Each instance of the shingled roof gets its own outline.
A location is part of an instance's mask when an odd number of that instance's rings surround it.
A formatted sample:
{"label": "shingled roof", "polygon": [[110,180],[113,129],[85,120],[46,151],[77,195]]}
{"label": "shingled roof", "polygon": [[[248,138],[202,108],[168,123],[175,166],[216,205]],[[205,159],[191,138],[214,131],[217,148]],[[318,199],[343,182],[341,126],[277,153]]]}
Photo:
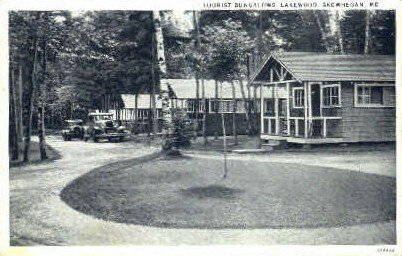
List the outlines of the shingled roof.
{"label": "shingled roof", "polygon": [[280,53],[274,53],[267,57],[262,66],[253,76],[258,79],[261,71],[264,71],[265,66],[273,59],[277,61],[282,65],[299,81],[395,81],[395,68],[396,64],[394,55],[371,55],[349,54],[333,54],[325,53],[303,52],[284,52]]}
{"label": "shingled roof", "polygon": [[[140,94],[138,95],[138,99],[137,108],[140,109],[149,109],[150,107],[150,94]],[[121,94],[122,99],[124,106],[124,108],[130,108],[134,109],[136,106],[135,104],[136,98],[134,94]],[[156,98],[156,108],[162,108],[162,106],[161,101],[157,99],[157,95]]]}
{"label": "shingled roof", "polygon": [[[196,79],[164,79],[169,84],[175,95],[179,99],[196,99]],[[220,83],[218,86],[218,97],[227,98],[232,98],[233,96],[232,86],[230,82],[224,81],[226,82],[222,82],[222,94],[221,89]],[[215,98],[215,80],[204,79],[205,98],[209,99]],[[242,95],[240,86],[238,80],[233,81],[234,85],[235,93],[235,97],[242,100]],[[201,97],[201,81],[200,83],[199,93],[199,97]],[[246,90],[246,84],[244,84],[244,90]]]}

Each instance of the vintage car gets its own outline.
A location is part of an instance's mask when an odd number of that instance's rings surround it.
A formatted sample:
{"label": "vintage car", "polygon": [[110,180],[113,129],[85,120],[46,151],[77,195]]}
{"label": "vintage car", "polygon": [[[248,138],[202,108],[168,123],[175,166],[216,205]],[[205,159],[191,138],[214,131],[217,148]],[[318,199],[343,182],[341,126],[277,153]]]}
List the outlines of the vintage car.
{"label": "vintage car", "polygon": [[61,134],[63,138],[64,141],[69,141],[73,138],[84,139],[84,133],[83,120],[79,119],[74,119],[76,120],[65,120],[65,127],[62,131]]}
{"label": "vintage car", "polygon": [[86,142],[90,137],[94,142],[98,142],[100,138],[101,139],[107,139],[110,141],[114,140],[123,141],[124,137],[127,136],[125,127],[121,125],[121,122],[113,120],[113,113],[89,113],[89,119],[87,123],[84,127],[85,132],[84,133],[84,138]]}

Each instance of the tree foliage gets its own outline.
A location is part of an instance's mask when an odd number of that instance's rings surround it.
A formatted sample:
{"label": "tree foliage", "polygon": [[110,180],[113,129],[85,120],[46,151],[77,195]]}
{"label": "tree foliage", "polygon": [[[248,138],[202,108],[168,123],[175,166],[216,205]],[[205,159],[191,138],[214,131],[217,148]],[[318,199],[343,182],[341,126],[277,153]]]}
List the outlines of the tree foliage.
{"label": "tree foliage", "polygon": [[[38,106],[44,106],[46,126],[59,122],[75,114],[97,108],[103,108],[114,100],[119,100],[120,93],[146,93],[152,91],[152,86],[158,83],[158,68],[154,61],[154,26],[151,11],[101,11],[79,12],[57,11],[13,11],[9,13],[10,65],[10,82],[11,92],[18,94],[18,78],[20,69],[22,79],[21,106],[26,138],[28,140],[31,124],[36,122],[35,113]],[[176,18],[174,12],[162,12],[162,22],[167,70],[167,75],[171,78],[188,78],[196,76],[202,65],[204,78],[210,78],[220,80],[230,80],[245,76],[249,57],[257,67],[261,61],[261,56],[274,51],[297,51],[363,53],[368,41],[371,54],[395,54],[395,11],[376,10],[370,11],[369,21],[366,11],[358,10],[347,10],[336,16],[329,11],[292,10],[282,11],[275,10],[257,11],[239,11],[201,11],[199,19],[199,32],[201,36],[201,49],[197,45],[196,30],[185,22]],[[18,126],[14,116],[10,116],[10,123]],[[14,108],[18,106],[17,102],[10,102]]]}

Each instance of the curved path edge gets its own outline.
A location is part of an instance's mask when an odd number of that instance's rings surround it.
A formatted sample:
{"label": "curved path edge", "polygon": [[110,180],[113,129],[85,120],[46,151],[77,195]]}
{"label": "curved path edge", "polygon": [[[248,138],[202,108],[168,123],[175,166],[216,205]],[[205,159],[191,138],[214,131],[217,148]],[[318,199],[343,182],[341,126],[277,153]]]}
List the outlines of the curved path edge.
{"label": "curved path edge", "polygon": [[[395,231],[395,221],[349,227],[308,229],[260,230],[196,230],[168,229],[121,224],[97,219],[74,210],[65,204],[59,197],[60,191],[67,185],[80,176],[104,165],[113,164],[120,159],[131,158],[123,161],[131,161],[137,157],[130,157],[137,154],[139,159],[147,151],[156,151],[142,145],[118,144],[103,144],[67,143],[56,140],[48,140],[49,144],[61,153],[63,158],[51,163],[21,167],[10,171],[10,229],[12,245],[85,245],[204,245],[263,245],[286,244],[312,245],[347,244],[395,244],[396,240]],[[85,159],[79,160],[85,154]]]}

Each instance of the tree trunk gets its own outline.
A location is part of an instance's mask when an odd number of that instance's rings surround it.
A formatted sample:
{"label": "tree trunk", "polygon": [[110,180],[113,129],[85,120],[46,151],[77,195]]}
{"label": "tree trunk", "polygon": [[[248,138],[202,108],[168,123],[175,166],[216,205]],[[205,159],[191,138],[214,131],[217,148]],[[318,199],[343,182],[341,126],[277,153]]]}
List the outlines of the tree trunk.
{"label": "tree trunk", "polygon": [[[260,101],[257,95],[257,87],[255,86],[253,86],[253,112],[254,110],[253,118],[258,118],[259,116],[260,110],[259,103]],[[258,124],[259,123],[255,121],[254,123],[253,121],[253,132],[258,133],[259,129]],[[259,96],[262,97],[262,95]]]}
{"label": "tree trunk", "polygon": [[[160,86],[160,92],[162,100],[163,127],[163,134],[165,138],[164,144],[169,143],[172,137],[173,133],[172,111],[171,110],[169,91],[167,81],[161,81]],[[160,18],[159,11],[153,11],[153,18],[155,31],[155,35],[158,64],[160,72],[160,78],[166,78],[167,72],[166,67],[164,47],[163,40],[163,35]]]}
{"label": "tree trunk", "polygon": [[15,111],[16,119],[17,127],[16,125],[18,142],[19,153],[23,152],[22,151],[23,143],[23,114],[22,109],[23,109],[22,105],[23,81],[23,69],[22,64],[19,64],[18,77],[18,84],[16,92]]}
{"label": "tree trunk", "polygon": [[[203,61],[204,60],[200,59],[199,68],[199,75],[201,79],[202,100],[203,113],[202,114],[202,129],[203,141],[205,147],[207,145],[206,128],[206,106],[205,93],[204,74],[203,65]],[[203,55],[200,36],[199,29],[199,25],[197,13],[198,12],[194,11],[193,14],[196,32],[197,42],[197,51],[201,57]],[[197,90],[197,95],[198,93],[198,88]]]}
{"label": "tree trunk", "polygon": [[315,18],[321,34],[321,38],[325,46],[326,50],[326,52],[331,52],[331,48],[328,42],[327,35],[327,34],[321,22],[319,14],[315,11],[313,11],[313,14]]}
{"label": "tree trunk", "polygon": [[16,102],[17,100],[15,88],[15,79],[13,65],[11,60],[10,63],[9,74],[10,79],[9,84],[10,93],[9,110],[9,144],[11,147],[11,159],[14,160],[18,160],[19,158],[19,150],[17,132],[18,132],[17,123],[17,119]]}
{"label": "tree trunk", "polygon": [[204,81],[203,76],[201,76],[202,94],[202,100],[203,112],[202,129],[203,139],[204,147],[206,147],[208,142],[206,134],[206,122],[207,110],[206,106],[205,91]]}
{"label": "tree trunk", "polygon": [[[70,119],[73,119],[73,102],[70,101]],[[106,110],[105,112],[107,112]]]}
{"label": "tree trunk", "polygon": [[45,135],[44,116],[44,109],[43,104],[42,106],[38,108],[38,132],[39,140],[40,158],[42,160],[44,160],[48,158],[46,153],[45,142]]}
{"label": "tree trunk", "polygon": [[238,143],[237,133],[236,126],[236,120],[237,104],[236,99],[235,88],[233,80],[231,80],[232,92],[233,102],[233,106],[232,123],[232,130],[234,138],[234,145],[237,145]]}
{"label": "tree trunk", "polygon": [[250,129],[250,134],[251,136],[252,128],[252,121],[254,117],[254,107],[252,103],[251,96],[250,79],[251,81],[250,63],[250,59],[251,55],[249,54],[247,54],[247,61],[246,65],[247,71],[247,94],[248,92],[247,99],[248,111],[250,123],[251,131]]}
{"label": "tree trunk", "polygon": [[[46,153],[45,140],[45,128],[44,119],[45,111],[43,102],[42,102],[42,106],[38,108],[38,134],[39,140],[40,160],[44,160],[48,158]],[[44,53],[44,71],[43,76],[44,74],[44,86],[45,90],[41,90],[39,83],[38,85],[38,92],[43,93],[47,92],[46,91],[46,79],[47,65],[46,46],[46,42],[45,40]],[[42,101],[46,100],[45,99],[47,95],[41,95],[42,97]]]}
{"label": "tree trunk", "polygon": [[154,137],[157,135],[158,131],[158,122],[159,122],[157,113],[156,102],[156,86],[155,83],[152,87],[151,104],[152,102],[152,128]]}
{"label": "tree trunk", "polygon": [[29,160],[29,151],[31,138],[32,122],[32,118],[34,110],[34,106],[36,98],[36,79],[35,75],[36,73],[37,57],[37,53],[38,43],[35,39],[34,50],[34,56],[32,66],[32,71],[30,77],[30,87],[28,92],[29,98],[30,103],[28,109],[28,121],[25,128],[24,143],[24,149],[23,156],[24,154],[23,162],[28,162]]}
{"label": "tree trunk", "polygon": [[335,19],[337,31],[337,37],[340,50],[340,51],[343,55],[345,53],[344,48],[343,37],[341,28],[339,15],[339,11],[335,11]]}
{"label": "tree trunk", "polygon": [[[152,129],[153,137],[157,136],[158,131],[159,121],[157,113],[156,100],[156,85],[157,87],[156,79],[155,64],[157,60],[158,53],[159,49],[158,44],[162,44],[162,50],[163,48],[163,42],[158,42],[156,33],[152,37],[152,59],[151,68],[152,82],[152,86],[150,96],[150,103],[151,113],[148,117],[148,125],[149,127],[148,136],[150,136],[151,125]],[[162,34],[161,37],[163,38]],[[161,33],[161,28],[160,31]]]}
{"label": "tree trunk", "polygon": [[199,111],[199,74],[197,70],[195,75],[196,87],[196,99],[194,103],[194,118],[195,116],[194,123],[194,132],[195,136],[198,136],[198,127],[199,119],[198,117],[199,113],[198,109]]}
{"label": "tree trunk", "polygon": [[[223,109],[221,109],[222,130],[223,135],[223,139],[224,157],[223,163],[224,165],[224,171],[223,178],[224,180],[227,176],[227,150],[226,135],[225,118]],[[222,82],[221,85],[221,90],[220,101],[218,105],[218,111],[222,103],[223,106],[222,100],[223,90]]]}
{"label": "tree trunk", "polygon": [[138,119],[138,91],[135,95],[135,99],[134,114],[134,120],[132,119],[130,120],[131,126],[131,131],[135,133],[138,133],[139,122]]}
{"label": "tree trunk", "polygon": [[242,97],[243,103],[245,110],[246,123],[247,129],[246,133],[249,135],[250,135],[251,127],[251,125],[249,113],[249,107],[247,103],[248,101],[248,99],[245,94],[244,85],[242,78],[240,76],[239,81]]}
{"label": "tree trunk", "polygon": [[54,117],[54,111],[53,106],[51,106],[50,113],[51,127],[54,131],[55,127],[53,126],[55,126]]}
{"label": "tree trunk", "polygon": [[[156,61],[155,57],[156,46],[155,48],[156,40],[155,35],[152,35],[152,39],[151,62],[151,68],[152,86],[150,94],[149,102],[148,119],[147,118],[148,123],[147,132],[148,138],[150,138],[151,130],[151,124],[153,128],[154,126],[155,121],[154,114],[156,114],[156,104],[152,104],[155,102],[151,99],[155,97],[156,78],[155,69],[155,65]],[[137,103],[138,97],[136,97],[136,105]]]}
{"label": "tree trunk", "polygon": [[[194,110],[195,116],[195,122],[194,126],[195,134],[198,135],[198,126],[199,120],[198,122],[199,116],[199,82],[200,74],[197,63],[196,64],[195,72],[196,88],[196,100],[194,105],[195,111]],[[193,11],[193,25],[196,30],[196,40],[194,41],[194,45],[197,50],[198,54],[199,47],[198,42],[198,27],[197,16],[196,11]]]}
{"label": "tree trunk", "polygon": [[153,95],[153,90],[152,88],[150,95],[149,102],[148,119],[147,117],[148,124],[147,135],[150,140],[151,134],[151,128],[153,125],[153,121],[152,123],[153,117],[153,109],[152,98],[154,94]]}
{"label": "tree trunk", "polygon": [[370,50],[371,42],[370,24],[371,22],[371,12],[368,10],[366,10],[365,25],[365,39],[364,50],[364,54],[369,54],[371,49]]}

